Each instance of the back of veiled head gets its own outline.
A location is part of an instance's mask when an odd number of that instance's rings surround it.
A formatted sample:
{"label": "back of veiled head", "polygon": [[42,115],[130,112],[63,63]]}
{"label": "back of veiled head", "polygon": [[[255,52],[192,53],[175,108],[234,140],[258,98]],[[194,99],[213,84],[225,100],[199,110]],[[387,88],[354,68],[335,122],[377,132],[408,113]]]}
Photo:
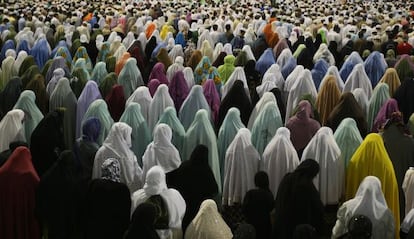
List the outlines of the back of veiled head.
{"label": "back of veiled head", "polygon": [[83,123],[82,128],[82,136],[83,140],[85,140],[96,143],[98,139],[100,132],[101,128],[101,124],[99,119],[94,117],[90,117],[92,118],[89,118]]}
{"label": "back of veiled head", "polygon": [[264,171],[260,171],[256,173],[255,176],[254,181],[255,179],[255,186],[261,189],[269,190],[269,179],[268,174]]}
{"label": "back of veiled head", "polygon": [[310,179],[313,179],[319,172],[319,164],[313,159],[307,159],[303,161],[302,161],[295,170],[294,173],[297,174],[304,176]]}
{"label": "back of veiled head", "polygon": [[162,123],[159,123],[154,129],[154,144],[160,146],[167,146],[171,145],[172,133],[171,127],[166,124]]}
{"label": "back of veiled head", "polygon": [[167,189],[165,172],[164,171],[162,167],[158,166],[154,166],[147,172],[146,177],[145,184],[143,188],[147,195],[156,195],[160,194],[163,190]]}
{"label": "back of veiled head", "polygon": [[190,161],[200,164],[208,164],[208,147],[204,145],[200,144],[196,146],[193,151],[190,158]]}
{"label": "back of veiled head", "polygon": [[102,171],[101,178],[104,179],[119,183],[120,181],[121,169],[120,164],[118,160],[114,158],[108,158],[102,163],[101,170]]}
{"label": "back of veiled head", "polygon": [[314,227],[308,224],[299,224],[301,225],[297,225],[293,233],[293,239],[314,239],[318,238],[316,230]]}
{"label": "back of veiled head", "polygon": [[155,226],[154,226],[157,216],[157,209],[153,203],[147,203],[145,202],[137,206],[132,215],[131,223],[127,232],[126,231],[125,239],[135,239],[140,238],[151,239],[155,239],[159,238],[155,230]]}

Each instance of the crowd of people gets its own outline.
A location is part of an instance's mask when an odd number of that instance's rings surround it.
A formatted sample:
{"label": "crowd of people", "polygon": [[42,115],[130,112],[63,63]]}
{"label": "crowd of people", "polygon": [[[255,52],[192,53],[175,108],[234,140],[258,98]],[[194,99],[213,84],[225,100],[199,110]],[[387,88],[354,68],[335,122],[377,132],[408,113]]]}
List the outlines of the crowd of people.
{"label": "crowd of people", "polygon": [[23,1],[0,5],[0,239],[139,238],[152,239],[309,238],[414,238],[414,49],[414,6],[404,1],[337,1],[331,0],[243,1],[82,1]]}

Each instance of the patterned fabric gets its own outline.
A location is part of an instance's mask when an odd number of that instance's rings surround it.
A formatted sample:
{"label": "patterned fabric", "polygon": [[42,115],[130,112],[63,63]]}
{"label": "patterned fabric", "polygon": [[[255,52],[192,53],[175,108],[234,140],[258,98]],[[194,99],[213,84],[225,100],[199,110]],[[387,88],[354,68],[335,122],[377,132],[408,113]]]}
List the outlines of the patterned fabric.
{"label": "patterned fabric", "polygon": [[102,173],[101,179],[106,179],[115,182],[120,182],[120,164],[118,160],[113,158],[110,158],[105,160],[101,167]]}

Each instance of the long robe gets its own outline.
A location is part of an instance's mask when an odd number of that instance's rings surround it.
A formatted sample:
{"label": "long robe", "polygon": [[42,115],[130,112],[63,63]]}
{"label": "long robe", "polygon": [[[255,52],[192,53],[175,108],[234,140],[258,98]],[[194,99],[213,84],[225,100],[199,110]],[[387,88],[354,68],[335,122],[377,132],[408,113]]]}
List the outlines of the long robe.
{"label": "long robe", "polygon": [[373,133],[368,135],[354,154],[349,163],[346,174],[346,191],[345,195],[346,199],[350,199],[354,197],[360,183],[365,177],[370,175],[378,177],[381,182],[381,187],[389,209],[391,210],[394,217],[396,236],[399,231],[400,223],[400,210],[398,196],[398,185],[394,169],[392,163],[384,146],[383,141],[380,135]]}

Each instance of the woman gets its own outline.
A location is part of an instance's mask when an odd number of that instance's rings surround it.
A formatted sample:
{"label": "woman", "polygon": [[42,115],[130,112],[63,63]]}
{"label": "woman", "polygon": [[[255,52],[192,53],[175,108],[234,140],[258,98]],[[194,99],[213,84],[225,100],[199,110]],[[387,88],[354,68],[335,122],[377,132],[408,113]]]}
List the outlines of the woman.
{"label": "woman", "polygon": [[332,110],[337,104],[340,98],[341,94],[341,93],[337,85],[336,80],[334,76],[328,76],[328,77],[321,85],[316,101],[316,106],[319,113],[321,124],[321,125],[325,125],[330,113]]}
{"label": "woman", "polygon": [[179,120],[175,109],[175,108],[170,106],[165,109],[163,114],[160,117],[158,124],[162,123],[166,124],[171,128],[172,132],[172,139],[171,141],[173,145],[177,148],[178,152],[182,155],[182,150],[184,146],[185,129]]}
{"label": "woman", "polygon": [[262,171],[258,171],[255,175],[254,179],[256,188],[250,190],[245,194],[242,206],[242,210],[248,224],[254,225],[256,238],[269,239],[271,234],[271,226],[272,228],[270,217],[271,212],[274,206],[274,198],[269,188],[269,179],[267,174]]}
{"label": "woman", "polygon": [[312,118],[312,111],[311,104],[305,100],[299,101],[297,113],[287,121],[286,126],[291,132],[291,137],[292,143],[298,153],[298,156],[301,157],[303,151],[306,146],[313,136],[319,129],[321,127],[318,121],[317,121]]}
{"label": "woman", "polygon": [[[164,213],[163,209],[161,214],[157,221],[156,230],[161,239],[174,238],[176,239],[181,238],[183,233],[181,229],[183,217],[186,209],[186,205],[184,200],[180,193],[176,190],[167,188],[165,174],[164,170],[159,166],[153,166],[148,172],[145,179],[145,184],[143,188],[136,191],[132,194],[132,212],[141,204],[145,202],[154,202],[158,200],[160,208],[166,207],[167,209]],[[167,218],[163,218],[165,214],[169,214]]]}
{"label": "woman", "polygon": [[226,115],[218,133],[218,148],[220,167],[220,171],[222,176],[221,179],[224,180],[224,165],[226,152],[229,146],[240,129],[245,128],[244,124],[241,121],[240,112],[237,108],[233,107],[229,109]]}
{"label": "woman", "polygon": [[368,130],[367,122],[365,116],[365,115],[352,93],[348,92],[343,93],[338,103],[335,107],[331,112],[327,120],[326,126],[330,127],[333,131],[337,131],[336,130],[342,120],[346,118],[353,118],[356,122],[359,130],[362,137],[366,137]]}
{"label": "woman", "polygon": [[[25,147],[17,147],[14,151],[5,164],[0,169],[0,191],[2,192],[0,195],[0,219],[2,222],[0,233],[0,238],[26,238],[41,239],[41,231],[35,213],[36,189],[39,183],[39,177],[33,166],[29,149]],[[9,186],[13,183],[13,187]]]}
{"label": "woman", "polygon": [[351,218],[355,215],[361,214],[369,218],[372,224],[372,238],[379,238],[390,239],[395,237],[395,226],[392,212],[390,210],[387,206],[384,196],[381,190],[381,182],[377,177],[371,176],[366,176],[359,186],[354,198],[347,201],[342,205],[338,211],[336,224],[332,231],[332,238],[337,238],[346,233],[348,230],[347,226]]}
{"label": "woman", "polygon": [[363,140],[359,131],[356,123],[354,119],[350,118],[344,118],[341,122],[334,134],[335,140],[340,149],[341,153],[341,157],[344,162],[345,168],[346,169],[351,158],[358,147],[359,147]]}
{"label": "woman", "polygon": [[185,239],[232,239],[233,235],[230,229],[225,222],[218,211],[216,203],[212,199],[208,199],[203,201],[197,214],[188,227],[185,233]]}
{"label": "woman", "polygon": [[190,126],[185,136],[183,150],[182,159],[187,161],[190,157],[191,153],[198,144],[202,144],[208,147],[209,151],[208,157],[209,165],[212,170],[220,192],[221,192],[221,185],[220,167],[218,155],[217,142],[215,132],[211,124],[207,111],[201,108],[196,114],[193,122]]}
{"label": "woman", "polygon": [[128,124],[132,128],[132,132],[131,136],[132,140],[131,145],[132,143],[132,150],[136,156],[138,160],[138,164],[142,167],[142,156],[146,150],[147,146],[151,141],[151,135],[146,121],[142,115],[141,110],[140,104],[133,102],[129,104],[128,103],[126,108],[119,121]]}
{"label": "woman", "polygon": [[277,104],[273,102],[268,102],[263,108],[263,109],[258,115],[252,127],[252,142],[260,154],[262,154],[268,144],[276,133],[277,129],[283,126],[282,118],[281,117]]}
{"label": "woman", "polygon": [[297,225],[304,224],[309,224],[315,228],[319,235],[321,235],[323,231],[325,223],[323,217],[323,205],[318,192],[313,183],[313,180],[319,172],[319,165],[314,159],[306,159],[296,168],[294,172],[288,174],[283,178],[278,190],[276,198],[273,230],[272,235],[273,238],[292,238],[293,232]]}
{"label": "woman", "polygon": [[43,118],[43,114],[40,111],[35,102],[36,97],[33,91],[29,90],[24,90],[20,95],[20,96],[13,109],[19,109],[23,111],[27,115],[24,120],[23,125],[24,123],[24,130],[26,142],[30,145],[30,141],[31,135],[34,130],[39,123]]}
{"label": "woman", "polygon": [[380,135],[373,133],[367,136],[354,154],[349,163],[346,176],[346,191],[345,195],[346,199],[351,199],[357,191],[359,185],[366,176],[377,176],[381,182],[381,187],[389,209],[390,209],[394,217],[395,232],[398,233],[400,225],[400,210],[398,196],[398,185],[395,174],[393,165],[384,146],[383,140]]}
{"label": "woman", "polygon": [[228,207],[228,209],[232,208],[237,211],[240,207],[243,201],[243,199],[247,191],[254,188],[254,176],[259,169],[259,164],[260,156],[258,152],[252,144],[250,130],[243,128],[239,130],[234,139],[227,149],[226,153],[224,169],[224,178],[223,187],[222,204]]}
{"label": "woman", "polygon": [[209,119],[211,119],[211,112],[210,107],[203,93],[203,89],[202,86],[196,85],[192,87],[190,92],[187,97],[182,104],[182,105],[179,111],[179,118],[185,130],[187,130],[193,121],[194,119],[195,114],[201,109],[203,109],[207,111],[209,116]]}
{"label": "woman", "polygon": [[149,169],[156,165],[161,166],[166,174],[178,168],[181,163],[181,159],[178,151],[175,147],[171,142],[172,136],[172,129],[167,125],[162,123],[157,125],[154,129],[154,140],[147,147],[142,157],[143,173],[143,178],[144,180]]}
{"label": "woman", "polygon": [[375,88],[372,96],[369,103],[368,117],[367,120],[368,124],[368,128],[371,132],[374,131],[374,121],[379,111],[386,101],[390,98],[388,85],[384,83],[379,83]]}
{"label": "woman", "polygon": [[142,171],[137,162],[136,156],[134,154],[130,149],[131,145],[131,136],[132,128],[126,124],[121,122],[113,124],[108,136],[96,154],[93,167],[92,174],[92,178],[101,178],[101,173],[100,169],[106,159],[111,158],[117,159],[119,161],[121,168],[121,173],[120,182],[121,182],[127,185],[131,192],[133,192],[142,186]]}
{"label": "woman", "polygon": [[99,168],[100,176],[90,182],[88,190],[86,195],[86,199],[82,208],[84,215],[82,215],[81,223],[85,238],[100,239],[105,239],[122,238],[123,234],[128,227],[130,219],[131,201],[130,192],[127,186],[121,182],[122,168],[118,160],[111,158],[107,158]]}
{"label": "woman", "polygon": [[2,136],[0,139],[0,152],[2,152],[9,149],[10,142],[11,143],[17,141],[26,141],[24,131],[23,121],[24,121],[25,114],[22,110],[18,109],[16,109],[8,112],[4,118],[0,121],[0,135]]}
{"label": "woman", "polygon": [[152,133],[154,128],[165,109],[170,106],[174,106],[174,103],[168,91],[168,86],[167,86],[163,84],[158,87],[158,88],[155,93],[150,105],[150,107],[148,123],[151,134]]}
{"label": "woman", "polygon": [[147,86],[141,86],[137,88],[127,100],[126,103],[126,108],[130,103],[134,102],[139,104],[140,105],[141,113],[147,123],[148,121],[149,109],[151,101],[152,101],[152,97]]}
{"label": "woman", "polygon": [[182,223],[183,232],[187,227],[196,215],[202,202],[207,199],[214,199],[218,192],[218,187],[212,171],[208,162],[208,148],[205,146],[200,144],[194,149],[189,160],[183,162],[179,168],[167,174],[167,182],[169,187],[177,189],[183,197],[186,203],[186,211]]}
{"label": "woman", "polygon": [[337,206],[344,193],[344,182],[345,176],[344,163],[341,157],[341,152],[333,136],[332,130],[328,127],[320,128],[304,150],[302,156],[302,161],[309,158],[313,159],[319,163],[320,167],[319,175],[314,180],[316,188],[320,193],[321,200],[324,206]]}
{"label": "woman", "polygon": [[270,186],[270,190],[273,194],[273,197],[275,197],[277,193],[280,183],[286,174],[294,171],[299,164],[299,159],[296,151],[290,139],[290,130],[284,127],[280,127],[276,132],[275,136],[274,136],[265,149],[263,153],[263,159],[262,163],[264,171],[268,174]]}
{"label": "woman", "polygon": [[394,170],[397,180],[399,191],[400,209],[401,221],[404,217],[405,207],[405,202],[404,193],[402,189],[404,177],[408,169],[412,166],[414,166],[414,142],[409,134],[407,129],[404,124],[402,120],[402,116],[400,112],[393,112],[387,122],[381,130],[381,135],[384,141],[384,145],[391,160],[393,165]]}
{"label": "woman", "polygon": [[82,124],[83,125],[86,120],[91,117],[95,117],[99,119],[101,126],[101,128],[97,143],[101,146],[103,142],[109,133],[110,130],[114,122],[108,110],[108,109],[107,105],[105,101],[101,99],[98,99],[91,103],[84,115],[83,117]]}
{"label": "woman", "polygon": [[150,203],[142,203],[137,207],[132,215],[131,223],[124,237],[126,239],[134,239],[138,238],[149,239],[161,239],[156,232],[155,225],[157,214],[157,210],[156,206]]}
{"label": "woman", "polygon": [[137,62],[135,58],[129,58],[120,72],[118,78],[118,83],[124,87],[124,93],[126,98],[129,98],[132,93],[140,86],[144,85],[144,83],[143,78],[139,69],[137,66]]}
{"label": "woman", "polygon": [[79,138],[81,135],[82,123],[83,117],[89,107],[95,100],[100,99],[102,98],[97,84],[95,81],[88,81],[83,89],[77,102],[76,113],[76,138]]}

